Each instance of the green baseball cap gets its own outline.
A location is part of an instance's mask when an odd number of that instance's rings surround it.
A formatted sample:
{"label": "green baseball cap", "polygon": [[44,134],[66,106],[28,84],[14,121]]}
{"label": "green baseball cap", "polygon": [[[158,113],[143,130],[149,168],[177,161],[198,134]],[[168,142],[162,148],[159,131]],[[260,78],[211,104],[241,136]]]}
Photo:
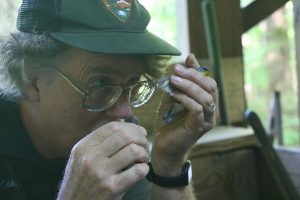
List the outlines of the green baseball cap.
{"label": "green baseball cap", "polygon": [[100,53],[117,54],[139,54],[162,55],[181,55],[180,51],[168,43],[147,30],[147,26],[150,20],[150,16],[146,9],[136,0],[23,0],[19,10],[17,25],[19,31],[38,34],[47,32],[54,38],[68,45],[87,50]]}

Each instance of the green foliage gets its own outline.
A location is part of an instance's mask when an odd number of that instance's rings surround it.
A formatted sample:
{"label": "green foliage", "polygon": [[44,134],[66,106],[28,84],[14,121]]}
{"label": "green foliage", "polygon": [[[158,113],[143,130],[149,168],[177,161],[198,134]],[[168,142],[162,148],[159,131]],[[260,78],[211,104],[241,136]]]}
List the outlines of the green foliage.
{"label": "green foliage", "polygon": [[15,30],[16,28],[16,21],[18,6],[20,5],[21,1],[22,0],[1,0],[0,9],[0,38],[6,35],[10,32]]}
{"label": "green foliage", "polygon": [[166,0],[162,1],[152,0],[153,1],[145,0],[140,0],[141,4],[143,4],[147,9],[151,15],[151,20],[148,29],[155,34],[169,42],[171,44],[176,46],[177,33],[176,28],[177,19],[176,14],[176,1],[172,0]]}
{"label": "green foliage", "polygon": [[[291,5],[287,4],[284,9],[285,13],[284,17],[287,22],[283,27],[272,28],[272,24],[267,25],[273,21],[264,21],[243,35],[243,43],[245,74],[245,79],[246,85],[245,89],[247,98],[248,107],[258,113],[266,126],[269,108],[268,107],[269,102],[272,97],[274,90],[279,90],[281,94],[282,120],[282,123],[285,145],[299,145],[300,141],[299,136],[299,119],[297,113],[297,90],[295,58],[293,27],[293,17]],[[277,58],[280,61],[285,60],[285,63],[276,63]]]}

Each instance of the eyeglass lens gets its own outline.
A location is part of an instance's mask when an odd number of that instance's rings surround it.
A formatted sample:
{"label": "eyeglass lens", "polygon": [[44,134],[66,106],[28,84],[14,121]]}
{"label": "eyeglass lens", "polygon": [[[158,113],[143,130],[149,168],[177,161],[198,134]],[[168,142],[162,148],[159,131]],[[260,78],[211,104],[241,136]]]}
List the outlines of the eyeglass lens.
{"label": "eyeglass lens", "polygon": [[130,102],[131,106],[136,107],[138,107],[148,102],[152,95],[154,91],[154,87],[153,83],[149,81],[149,82],[140,83],[134,86],[131,91],[130,98]]}
{"label": "eyeglass lens", "polygon": [[[92,110],[104,110],[108,108],[114,104],[119,98],[121,95],[123,90],[122,87],[118,86],[109,86],[105,87],[95,87],[88,90],[84,103],[85,107]],[[144,81],[146,82],[142,82],[132,85],[129,92],[129,102],[131,106],[136,107],[140,106],[147,102],[150,98],[152,96],[154,89],[154,84],[148,81]]]}

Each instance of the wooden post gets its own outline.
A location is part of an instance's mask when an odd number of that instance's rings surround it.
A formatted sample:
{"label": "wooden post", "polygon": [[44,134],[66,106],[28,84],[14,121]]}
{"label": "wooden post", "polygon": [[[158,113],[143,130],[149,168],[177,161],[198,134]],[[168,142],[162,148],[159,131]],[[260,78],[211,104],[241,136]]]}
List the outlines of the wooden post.
{"label": "wooden post", "polygon": [[208,49],[209,59],[212,64],[214,68],[214,76],[219,88],[218,93],[219,91],[219,103],[220,109],[219,107],[220,115],[220,124],[223,125],[228,125],[229,123],[226,106],[225,101],[224,91],[223,80],[221,72],[221,62],[220,49],[219,34],[217,22],[216,17],[216,13],[215,4],[213,0],[202,0],[202,10],[204,23],[205,35],[206,40]]}
{"label": "wooden post", "polygon": [[[246,108],[246,104],[244,90],[244,82],[242,58],[242,51],[241,36],[243,31],[242,18],[242,14],[240,8],[240,0],[216,0],[215,4],[217,19],[216,19],[218,27],[220,39],[220,43],[221,67],[222,65],[221,73],[224,86],[225,99],[228,116],[228,121],[232,124],[243,124],[243,113]],[[208,58],[208,52],[205,35],[203,20],[203,14],[201,10],[201,1],[197,0],[188,0],[189,18],[190,42],[191,52],[195,53],[196,57],[206,59]]]}

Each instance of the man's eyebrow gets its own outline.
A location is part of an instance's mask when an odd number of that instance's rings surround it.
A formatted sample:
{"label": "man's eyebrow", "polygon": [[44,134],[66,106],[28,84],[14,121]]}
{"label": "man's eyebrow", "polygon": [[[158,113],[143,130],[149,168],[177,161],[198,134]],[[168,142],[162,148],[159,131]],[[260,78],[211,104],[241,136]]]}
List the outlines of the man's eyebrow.
{"label": "man's eyebrow", "polygon": [[80,79],[81,81],[84,76],[84,75],[94,73],[101,73],[112,74],[116,74],[121,73],[121,71],[115,68],[111,67],[107,65],[103,66],[88,66],[84,67],[84,68],[81,73],[80,75]]}

